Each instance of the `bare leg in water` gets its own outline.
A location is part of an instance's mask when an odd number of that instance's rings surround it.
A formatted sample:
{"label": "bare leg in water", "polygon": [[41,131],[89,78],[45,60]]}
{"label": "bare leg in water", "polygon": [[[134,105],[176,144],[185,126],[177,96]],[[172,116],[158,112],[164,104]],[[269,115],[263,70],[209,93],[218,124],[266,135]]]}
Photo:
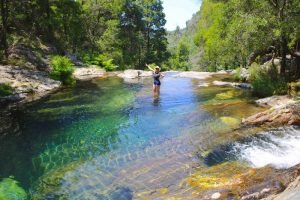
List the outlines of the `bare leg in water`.
{"label": "bare leg in water", "polygon": [[153,92],[154,96],[158,96],[160,93],[160,86],[158,85],[153,85]]}

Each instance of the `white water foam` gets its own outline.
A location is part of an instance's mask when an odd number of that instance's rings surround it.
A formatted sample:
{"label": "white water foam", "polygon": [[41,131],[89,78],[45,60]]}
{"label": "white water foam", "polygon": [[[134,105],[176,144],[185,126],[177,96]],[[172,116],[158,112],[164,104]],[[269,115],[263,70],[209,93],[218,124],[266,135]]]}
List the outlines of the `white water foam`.
{"label": "white water foam", "polygon": [[271,165],[277,168],[288,168],[300,163],[300,130],[293,127],[288,127],[274,130],[267,132],[262,133],[259,137],[254,137],[250,142],[240,143],[236,143],[234,146],[234,152],[238,155],[239,159],[243,160],[247,162],[254,167],[263,167],[267,165]]}

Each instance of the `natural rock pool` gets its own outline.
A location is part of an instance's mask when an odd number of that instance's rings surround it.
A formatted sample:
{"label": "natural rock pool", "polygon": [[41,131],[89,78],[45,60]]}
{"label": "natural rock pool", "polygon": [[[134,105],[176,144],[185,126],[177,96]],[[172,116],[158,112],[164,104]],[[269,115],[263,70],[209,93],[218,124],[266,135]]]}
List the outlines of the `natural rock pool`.
{"label": "natural rock pool", "polygon": [[[223,86],[213,86],[208,84],[222,76],[203,80],[185,78],[174,78],[171,72],[163,79],[160,98],[154,98],[152,94],[152,80],[146,78],[131,83],[115,77],[103,78],[77,84],[75,88],[66,88],[52,95],[48,98],[29,107],[20,115],[21,135],[8,137],[0,142],[0,178],[12,176],[29,192],[32,199],[154,199],[170,197],[188,199],[199,197],[207,191],[239,184],[234,182],[235,178],[249,172],[254,167],[260,167],[278,162],[280,167],[285,164],[269,157],[275,149],[281,151],[280,147],[299,153],[299,148],[295,144],[300,141],[299,131],[292,127],[274,132],[263,133],[266,137],[251,137],[250,135],[263,130],[252,129],[242,132],[236,131],[242,118],[263,110],[253,104],[249,91]],[[296,157],[291,158],[295,165],[300,162]],[[281,136],[280,132],[290,132],[289,136]],[[270,160],[254,157],[259,154]],[[285,143],[279,143],[280,138],[286,138]],[[248,138],[241,141],[241,135]],[[286,158],[283,152],[280,158]]]}

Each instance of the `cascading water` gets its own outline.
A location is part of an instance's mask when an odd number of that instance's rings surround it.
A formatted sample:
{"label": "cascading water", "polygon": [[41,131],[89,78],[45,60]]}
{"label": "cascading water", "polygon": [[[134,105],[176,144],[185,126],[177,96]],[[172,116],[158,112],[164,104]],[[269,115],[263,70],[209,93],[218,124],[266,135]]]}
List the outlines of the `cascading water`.
{"label": "cascading water", "polygon": [[234,144],[233,149],[234,152],[240,160],[244,160],[252,166],[255,167],[263,167],[267,165],[272,165],[278,168],[288,168],[300,163],[300,131],[299,127],[285,127],[264,132],[254,137],[250,141],[244,142],[239,142]]}

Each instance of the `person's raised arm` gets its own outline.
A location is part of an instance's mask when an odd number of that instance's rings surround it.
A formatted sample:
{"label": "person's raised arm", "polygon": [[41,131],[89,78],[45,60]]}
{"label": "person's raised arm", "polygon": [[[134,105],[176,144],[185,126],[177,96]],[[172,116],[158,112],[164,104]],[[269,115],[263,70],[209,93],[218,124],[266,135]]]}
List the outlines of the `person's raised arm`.
{"label": "person's raised arm", "polygon": [[153,67],[152,69],[150,65],[146,64],[146,66],[147,66],[149,70],[154,71]]}

